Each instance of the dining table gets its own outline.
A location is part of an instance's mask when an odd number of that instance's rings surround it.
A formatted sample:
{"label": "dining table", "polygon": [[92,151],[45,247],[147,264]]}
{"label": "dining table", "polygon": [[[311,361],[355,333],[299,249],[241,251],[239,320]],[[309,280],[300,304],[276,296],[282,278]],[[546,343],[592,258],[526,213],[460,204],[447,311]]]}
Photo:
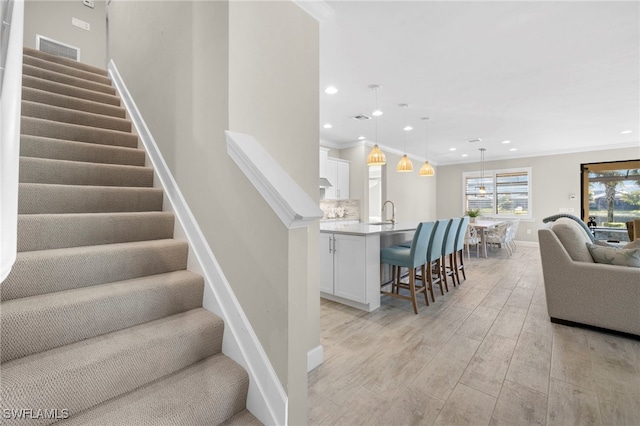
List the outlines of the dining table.
{"label": "dining table", "polygon": [[474,223],[470,223],[470,226],[472,226],[480,232],[481,238],[482,256],[486,258],[488,257],[487,252],[486,231],[494,229],[498,226],[507,222],[503,220],[488,220],[478,220]]}

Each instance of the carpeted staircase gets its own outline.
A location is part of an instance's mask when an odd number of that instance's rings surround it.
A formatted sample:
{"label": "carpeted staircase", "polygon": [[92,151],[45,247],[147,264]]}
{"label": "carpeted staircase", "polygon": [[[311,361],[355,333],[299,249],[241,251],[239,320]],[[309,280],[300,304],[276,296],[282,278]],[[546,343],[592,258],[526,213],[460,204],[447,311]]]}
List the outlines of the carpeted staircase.
{"label": "carpeted staircase", "polygon": [[243,368],[221,353],[224,321],[202,307],[204,278],[187,270],[188,243],[173,239],[174,215],[162,211],[163,191],[153,187],[153,169],[145,166],[145,152],[137,147],[138,139],[105,70],[26,48],[24,53],[17,262],[0,288],[1,364],[0,376],[2,424],[50,424],[57,420],[66,425],[170,425],[261,424],[245,409],[249,379]]}

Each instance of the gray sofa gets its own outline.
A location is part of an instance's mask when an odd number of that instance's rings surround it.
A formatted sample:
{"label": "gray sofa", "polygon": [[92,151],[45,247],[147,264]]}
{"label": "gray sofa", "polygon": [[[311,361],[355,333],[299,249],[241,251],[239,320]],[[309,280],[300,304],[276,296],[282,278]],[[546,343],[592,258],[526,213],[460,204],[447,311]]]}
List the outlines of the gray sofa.
{"label": "gray sofa", "polygon": [[568,324],[576,323],[640,336],[640,268],[594,263],[586,243],[591,243],[589,236],[576,222],[570,219],[559,219],[538,230],[539,242],[548,310],[552,322]]}

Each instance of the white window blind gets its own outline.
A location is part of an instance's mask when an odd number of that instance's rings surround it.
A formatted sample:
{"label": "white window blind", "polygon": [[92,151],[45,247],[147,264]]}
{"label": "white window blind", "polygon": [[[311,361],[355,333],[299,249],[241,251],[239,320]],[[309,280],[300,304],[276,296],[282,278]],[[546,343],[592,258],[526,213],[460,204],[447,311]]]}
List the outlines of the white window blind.
{"label": "white window blind", "polygon": [[[511,217],[526,219],[531,219],[531,169],[527,168],[502,170],[485,171],[483,178],[480,171],[467,172],[463,173],[463,203],[465,210],[476,209],[480,210],[481,215],[488,216]],[[487,191],[483,194],[480,189],[483,185]]]}

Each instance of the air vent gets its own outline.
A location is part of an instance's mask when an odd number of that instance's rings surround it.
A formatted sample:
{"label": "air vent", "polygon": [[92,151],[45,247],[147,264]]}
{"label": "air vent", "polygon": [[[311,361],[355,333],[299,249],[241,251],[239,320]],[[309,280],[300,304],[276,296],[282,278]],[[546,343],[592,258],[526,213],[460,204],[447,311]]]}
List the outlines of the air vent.
{"label": "air vent", "polygon": [[79,48],[62,43],[40,35],[36,35],[36,49],[43,52],[77,61],[81,60],[80,59],[80,52]]}
{"label": "air vent", "polygon": [[359,114],[352,117],[353,119],[358,120],[369,120],[372,118],[368,116],[363,114]]}
{"label": "air vent", "polygon": [[481,141],[483,140],[480,138],[475,138],[477,139],[472,139],[467,141],[467,142],[472,143],[482,142]]}

